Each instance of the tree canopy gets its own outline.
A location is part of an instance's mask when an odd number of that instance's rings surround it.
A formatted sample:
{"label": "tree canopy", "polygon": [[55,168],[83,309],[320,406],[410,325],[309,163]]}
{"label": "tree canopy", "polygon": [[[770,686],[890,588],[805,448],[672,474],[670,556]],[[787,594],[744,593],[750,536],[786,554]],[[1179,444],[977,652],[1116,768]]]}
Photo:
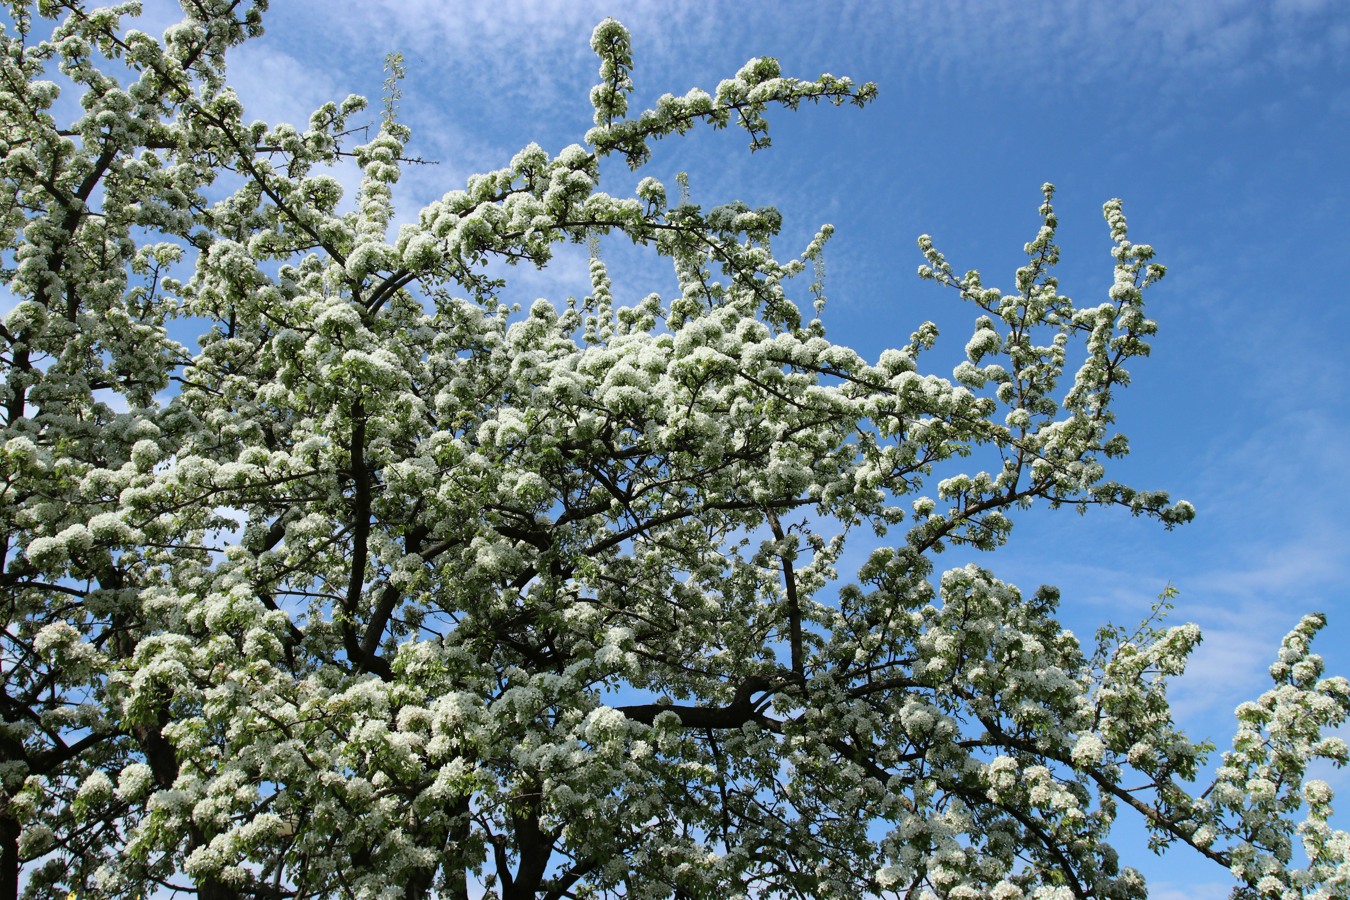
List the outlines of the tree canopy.
{"label": "tree canopy", "polygon": [[[1329,825],[1331,789],[1307,770],[1319,758],[1343,765],[1350,683],[1324,675],[1310,643],[1325,620],[1310,614],[1283,640],[1268,693],[1237,709],[1237,733],[1208,778],[1212,747],[1179,731],[1165,693],[1201,636],[1194,626],[1105,627],[1086,645],[1058,624],[1054,588],[1025,593],[973,564],[937,574],[933,557],[948,546],[996,550],[1028,506],[1121,507],[1170,528],[1193,518],[1191,505],[1113,481],[1107,468],[1128,450],[1111,407],[1155,331],[1143,294],[1165,274],[1149,245],[1131,241],[1120,200],[1104,204],[1115,275],[1108,296],[1082,306],[1059,292],[1053,186],[1043,186],[1039,226],[1007,291],[954,268],[925,235],[918,273],[972,308],[966,360],[947,376],[925,371],[938,331],[928,322],[872,363],[827,337],[817,270],[830,228],[792,257],[772,248],[782,217],[737,201],[707,207],[647,176],[628,197],[600,190],[602,163],[642,169],[653,143],[698,128],[744,128],[753,150],[769,146],[769,115],[807,105],[866,106],[876,88],[829,75],[800,81],[761,57],[718,85],[629,110],[634,64],[628,32],[612,19],[595,28],[594,127],[556,155],[534,144],[403,221],[391,203],[412,133],[396,114],[398,61],[382,115],[355,96],[317,109],[305,129],[247,121],[225,71],[229,50],[260,32],[266,0],[181,0],[185,18],[157,39],[134,28],[135,3],[96,9],[76,0],[7,0],[0,89],[3,268],[15,304],[0,327],[0,561],[0,719],[0,896],[267,898],[674,897],[1137,898],[1147,887],[1107,841],[1118,812],[1142,816],[1158,849],[1183,844],[1231,872],[1239,897],[1336,897],[1350,892],[1349,836]],[[523,302],[509,266],[543,266],[567,242],[590,246],[590,294]],[[602,247],[619,239],[670,262],[680,287],[669,297],[610,280]],[[351,203],[332,167],[346,158],[362,172]],[[871,550],[856,574],[836,570],[853,543]]]}

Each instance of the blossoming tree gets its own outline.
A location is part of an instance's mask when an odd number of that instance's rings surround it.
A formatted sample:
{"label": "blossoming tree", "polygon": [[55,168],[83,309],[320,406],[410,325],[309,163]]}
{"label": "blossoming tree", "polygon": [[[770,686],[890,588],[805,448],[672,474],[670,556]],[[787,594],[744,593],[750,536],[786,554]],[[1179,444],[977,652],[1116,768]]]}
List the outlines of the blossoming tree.
{"label": "blossoming tree", "polygon": [[[1106,461],[1127,451],[1110,406],[1153,331],[1142,293],[1164,274],[1149,246],[1131,242],[1119,201],[1105,204],[1116,276],[1108,297],[1081,307],[1057,291],[1053,188],[1043,187],[1042,223],[1008,292],[956,271],[925,236],[921,276],[951,288],[976,316],[965,362],[949,378],[922,372],[937,330],[928,323],[873,363],[831,340],[795,299],[830,230],[785,261],[769,250],[781,222],[776,210],[675,201],[650,177],[628,198],[599,190],[606,157],[642,168],[652,142],[700,127],[741,127],[763,148],[770,108],[867,103],[875,88],[840,78],[788,79],[772,59],[754,59],[710,94],[696,89],[632,114],[630,36],[612,19],[596,27],[595,127],[556,157],[533,145],[394,231],[391,195],[410,133],[388,107],[373,139],[349,146],[365,105],[355,97],[317,110],[307,129],[246,123],[225,75],[226,51],[259,31],[265,0],[182,0],[186,18],[157,40],[128,26],[135,4],[93,10],[78,0],[7,0],[0,91],[3,264],[14,304],[0,329],[3,631],[0,635],[0,896],[382,897],[1145,897],[1145,884],[1106,841],[1121,806],[1143,817],[1158,847],[1182,843],[1231,871],[1244,897],[1335,897],[1350,891],[1346,835],[1329,827],[1330,789],[1304,775],[1315,758],[1346,762],[1346,745],[1323,732],[1345,720],[1350,691],[1308,648],[1322,618],[1310,615],[1284,640],[1268,694],[1238,709],[1238,732],[1208,788],[1194,785],[1209,750],[1176,729],[1164,690],[1200,637],[1194,626],[1104,629],[1087,649],[1057,623],[1053,589],[1027,596],[974,565],[935,576],[931,556],[949,544],[994,550],[1029,504],[1117,505],[1170,526],[1190,520],[1191,506],[1108,480]],[[588,296],[520,307],[498,261],[546,266],[556,245],[619,236],[673,263],[680,290],[668,298],[613,286],[597,251]],[[352,156],[364,174],[350,212],[330,166]],[[876,547],[852,579],[835,572],[848,539]],[[202,334],[191,349],[168,337],[172,319]]]}

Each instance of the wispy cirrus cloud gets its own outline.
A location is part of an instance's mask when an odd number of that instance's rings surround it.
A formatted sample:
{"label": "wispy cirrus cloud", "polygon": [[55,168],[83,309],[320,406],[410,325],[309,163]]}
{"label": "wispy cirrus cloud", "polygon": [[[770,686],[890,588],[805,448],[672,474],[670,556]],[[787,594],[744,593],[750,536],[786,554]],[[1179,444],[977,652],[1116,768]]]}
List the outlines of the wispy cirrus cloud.
{"label": "wispy cirrus cloud", "polygon": [[[909,76],[953,82],[1010,78],[1069,85],[1090,77],[1119,79],[1124,90],[1143,73],[1211,70],[1220,78],[1250,77],[1273,67],[1313,68],[1335,63],[1350,44],[1350,25],[1327,0],[1290,0],[1256,4],[1243,0],[1179,4],[1155,0],[1130,0],[1109,4],[1080,0],[1050,5],[1030,5],[999,0],[954,0],[943,4],[862,0],[820,4],[800,1],[749,7],[719,1],[694,9],[653,2],[628,3],[620,17],[633,30],[650,66],[694,67],[711,47],[739,49],[759,44],[766,53],[790,43],[799,57],[838,51],[844,46],[854,58],[894,62]],[[564,3],[557,0],[509,0],[442,5],[428,0],[362,2],[339,0],[329,5],[329,31],[370,48],[387,42],[429,56],[431,62],[461,69],[469,84],[486,79],[501,86],[501,75],[508,72],[526,97],[542,103],[568,62],[588,59],[584,37],[613,7],[599,2]]]}

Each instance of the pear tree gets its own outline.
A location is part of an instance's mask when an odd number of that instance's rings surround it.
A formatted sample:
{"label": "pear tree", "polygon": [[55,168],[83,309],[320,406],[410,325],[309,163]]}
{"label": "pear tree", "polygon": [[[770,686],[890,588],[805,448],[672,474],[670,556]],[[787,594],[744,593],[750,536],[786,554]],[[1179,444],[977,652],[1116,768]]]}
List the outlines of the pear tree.
{"label": "pear tree", "polygon": [[[1112,460],[1127,452],[1112,406],[1156,330],[1143,298],[1164,273],[1151,246],[1131,240],[1120,200],[1104,204],[1115,280],[1105,296],[1081,305],[1060,293],[1053,186],[1042,187],[1038,229],[1006,289],[954,268],[928,236],[919,239],[920,274],[971,310],[971,337],[954,372],[933,372],[933,324],[871,361],[828,337],[813,276],[831,232],[827,225],[796,255],[780,256],[776,209],[693,203],[688,190],[642,176],[632,193],[601,190],[601,169],[644,170],[655,143],[697,129],[744,129],[754,150],[769,146],[769,117],[807,105],[866,106],[876,88],[841,77],[788,78],[773,58],[755,58],[722,83],[630,110],[634,65],[629,32],[607,18],[590,39],[600,62],[592,128],[556,155],[534,145],[401,220],[392,189],[411,156],[392,81],[383,114],[356,97],[323,105],[304,128],[247,121],[225,67],[232,48],[261,33],[266,0],[182,0],[183,20],[156,38],[136,28],[137,3],[95,8],[79,0],[8,0],[0,51],[0,259],[12,305],[0,328],[0,721],[0,897],[399,898],[1145,898],[1146,884],[1109,843],[1117,815],[1141,816],[1156,848],[1199,854],[1231,873],[1236,897],[1334,898],[1350,893],[1349,837],[1331,825],[1331,788],[1308,773],[1318,759],[1343,765],[1350,682],[1325,675],[1310,642],[1325,620],[1310,614],[1283,640],[1268,692],[1239,708],[1233,745],[1219,756],[1179,730],[1166,693],[1201,636],[1193,625],[1106,626],[1086,645],[1058,623],[1056,590],[1021,591],[981,565],[937,571],[944,547],[997,550],[1028,506],[1121,507],[1169,528],[1192,519],[1191,505],[1111,479]],[[586,296],[526,299],[511,266],[545,268],[565,244],[592,247]],[[612,279],[600,249],[621,240],[674,270],[666,295]],[[348,201],[334,167],[356,164],[361,181]],[[840,571],[846,548],[863,548],[861,568]]]}

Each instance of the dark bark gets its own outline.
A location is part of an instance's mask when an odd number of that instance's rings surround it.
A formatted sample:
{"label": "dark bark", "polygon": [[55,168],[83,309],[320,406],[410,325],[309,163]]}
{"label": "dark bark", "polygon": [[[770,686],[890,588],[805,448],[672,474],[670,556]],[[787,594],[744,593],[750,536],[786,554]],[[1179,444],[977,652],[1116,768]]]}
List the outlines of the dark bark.
{"label": "dark bark", "polygon": [[514,876],[509,878],[506,872],[500,873],[503,881],[502,900],[537,900],[553,849],[554,836],[546,833],[540,828],[539,819],[540,808],[538,792],[536,788],[521,804],[521,808],[512,814],[512,823],[517,845],[518,863]]}
{"label": "dark bark", "polygon": [[451,821],[448,831],[446,861],[446,889],[444,893],[447,900],[470,900],[466,866],[466,861],[462,855],[462,849],[468,844],[470,837],[470,810],[469,799],[466,795],[458,802],[456,817]]}
{"label": "dark bark", "polygon": [[672,712],[678,716],[683,726],[687,728],[716,729],[738,728],[761,717],[752,702],[753,695],[784,687],[784,683],[759,676],[752,676],[745,679],[738,688],[731,703],[720,707],[714,707],[674,704],[649,704],[615,707],[631,720],[651,725],[657,716],[664,712]]}
{"label": "dark bark", "polygon": [[17,900],[19,893],[19,875],[20,865],[18,844],[21,831],[19,823],[9,815],[0,815],[0,900]]}
{"label": "dark bark", "polygon": [[[805,669],[801,613],[794,568],[790,559],[784,555],[781,559],[787,605],[787,612],[789,627],[789,640],[792,672],[804,678]],[[775,512],[771,509],[766,511],[766,517],[776,541],[781,542],[785,540],[785,533]]]}
{"label": "dark bark", "polygon": [[394,675],[387,660],[365,649],[357,632],[357,622],[362,599],[371,530],[372,496],[371,472],[365,460],[365,409],[359,398],[352,405],[352,432],[350,444],[350,474],[354,488],[352,504],[352,565],[344,608],[344,619],[341,625],[344,649],[352,665],[365,672],[375,674],[387,682]]}
{"label": "dark bark", "polygon": [[[171,743],[163,736],[162,729],[169,721],[167,712],[163,712],[157,725],[149,726],[138,726],[134,731],[157,788],[163,790],[171,788],[178,777],[179,769],[176,753]],[[239,900],[243,896],[239,891],[212,878],[205,878],[197,883],[197,900]],[[190,825],[188,831],[188,852],[209,842],[208,836],[195,825]]]}

